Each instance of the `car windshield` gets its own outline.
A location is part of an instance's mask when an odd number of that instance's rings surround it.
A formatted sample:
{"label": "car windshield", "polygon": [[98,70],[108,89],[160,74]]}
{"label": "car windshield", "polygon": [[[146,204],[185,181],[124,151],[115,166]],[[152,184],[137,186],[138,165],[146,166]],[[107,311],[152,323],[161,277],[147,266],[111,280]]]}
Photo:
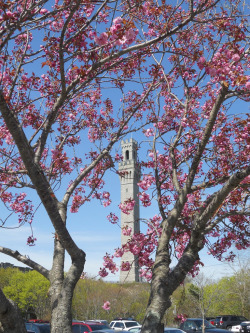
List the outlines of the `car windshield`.
{"label": "car windshield", "polygon": [[41,333],[50,333],[50,326],[48,325],[46,326],[40,326],[39,329]]}
{"label": "car windshield", "polygon": [[110,327],[104,324],[94,324],[88,323],[88,324],[91,328],[93,331],[100,330],[110,329]]}
{"label": "car windshield", "polygon": [[139,324],[135,321],[133,322],[126,322],[125,324],[127,328],[135,326],[139,326]]}
{"label": "car windshield", "polygon": [[[202,329],[203,324],[203,320],[201,318],[200,320],[198,319],[193,321],[195,322],[195,323],[199,329]],[[211,323],[206,320],[204,320],[204,324],[206,328],[214,328],[214,327]]]}
{"label": "car windshield", "polygon": [[247,321],[248,320],[244,317],[240,316],[239,319],[239,320],[243,321]]}
{"label": "car windshield", "polygon": [[43,324],[29,323],[24,324],[26,325],[26,329],[32,331],[36,332],[37,333],[50,333],[50,325],[48,324]]}

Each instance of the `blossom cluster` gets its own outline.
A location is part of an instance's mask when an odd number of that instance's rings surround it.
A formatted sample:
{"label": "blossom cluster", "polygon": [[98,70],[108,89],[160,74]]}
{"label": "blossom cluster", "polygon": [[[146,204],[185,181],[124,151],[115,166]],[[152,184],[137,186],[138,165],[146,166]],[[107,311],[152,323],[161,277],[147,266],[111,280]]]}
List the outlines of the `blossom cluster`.
{"label": "blossom cluster", "polygon": [[113,20],[113,23],[108,32],[103,32],[99,35],[95,37],[95,41],[98,45],[103,46],[109,44],[109,47],[123,45],[125,46],[133,43],[135,40],[139,30],[135,29],[132,25],[131,27],[128,21],[127,23],[126,20],[121,18],[122,17],[118,17]]}
{"label": "blossom cluster", "polygon": [[129,215],[134,208],[135,204],[135,200],[130,198],[131,199],[128,199],[122,203],[121,203],[118,205],[122,212],[125,214]]}

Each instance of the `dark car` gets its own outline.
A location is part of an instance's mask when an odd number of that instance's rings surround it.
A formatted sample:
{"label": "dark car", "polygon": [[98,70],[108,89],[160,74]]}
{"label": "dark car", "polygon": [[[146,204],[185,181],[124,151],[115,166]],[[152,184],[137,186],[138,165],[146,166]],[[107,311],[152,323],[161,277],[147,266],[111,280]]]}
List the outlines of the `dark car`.
{"label": "dark car", "polygon": [[184,331],[178,328],[165,327],[164,329],[164,333],[186,333]]}
{"label": "dark car", "polygon": [[[116,332],[117,333],[117,331],[116,331],[112,329],[106,329],[102,330],[98,330],[94,332],[97,333],[115,333]],[[126,332],[129,333],[128,331],[122,331],[122,333]]]}
{"label": "dark car", "polygon": [[[118,332],[112,329],[106,329],[102,330],[94,331],[96,333],[116,333]],[[123,333],[131,333],[128,331],[122,330],[124,331],[120,331]]]}
{"label": "dark car", "polygon": [[51,329],[50,331],[50,324],[46,323],[39,323],[27,322],[25,323],[26,329],[27,331],[31,331],[35,333],[50,333]]}
{"label": "dark car", "polygon": [[243,322],[240,324],[241,326],[240,332],[243,333],[250,333],[250,321],[245,321],[247,322]]}
{"label": "dark car", "polygon": [[242,316],[232,315],[219,315],[221,316],[216,316],[215,321],[215,325],[216,327],[221,328],[231,329],[232,327],[233,326],[241,324],[241,322],[246,321],[248,320],[246,318]]}
{"label": "dark car", "polygon": [[109,326],[99,322],[93,322],[91,321],[87,322],[77,321],[73,321],[72,324],[72,333],[82,333],[95,331],[109,329],[111,328]]}
{"label": "dark car", "polygon": [[[187,318],[185,322],[181,323],[180,328],[181,329],[187,333],[202,332],[203,320],[202,318]],[[224,329],[217,328],[210,323],[209,321],[205,320],[204,319],[205,332],[208,333],[230,333],[232,332]]]}
{"label": "dark car", "polygon": [[215,317],[206,317],[206,321],[207,319],[211,324],[215,326]]}

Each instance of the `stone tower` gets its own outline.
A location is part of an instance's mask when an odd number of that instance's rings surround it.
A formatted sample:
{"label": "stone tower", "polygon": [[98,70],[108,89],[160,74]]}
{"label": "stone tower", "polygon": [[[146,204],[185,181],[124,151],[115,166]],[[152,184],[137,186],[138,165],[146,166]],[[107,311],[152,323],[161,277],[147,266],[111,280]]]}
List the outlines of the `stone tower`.
{"label": "stone tower", "polygon": [[[123,161],[119,163],[119,171],[124,172],[124,176],[120,176],[121,188],[121,203],[130,198],[135,199],[135,205],[133,211],[128,215],[121,212],[121,228],[128,226],[133,229],[131,235],[140,232],[139,211],[139,200],[138,196],[139,188],[137,184],[139,180],[140,176],[140,170],[138,165],[137,154],[137,142],[132,138],[129,140],[123,141],[121,142]],[[126,252],[121,259],[121,262],[128,262],[132,265],[130,271],[120,271],[120,282],[139,282],[139,270],[137,257],[130,252]],[[130,236],[125,236],[121,233],[121,244],[126,244]]]}

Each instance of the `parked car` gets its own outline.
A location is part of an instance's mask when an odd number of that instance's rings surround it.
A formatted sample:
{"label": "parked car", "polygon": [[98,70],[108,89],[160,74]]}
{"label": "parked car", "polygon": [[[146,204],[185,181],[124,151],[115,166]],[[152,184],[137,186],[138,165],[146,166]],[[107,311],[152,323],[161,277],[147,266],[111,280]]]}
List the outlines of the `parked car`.
{"label": "parked car", "polygon": [[26,322],[25,324],[27,332],[28,331],[30,331],[36,333],[50,333],[50,324],[48,323],[38,323],[30,322]]}
{"label": "parked car", "polygon": [[89,321],[84,321],[84,323],[90,326],[92,330],[93,331],[106,329],[110,329],[111,328],[107,321],[103,322],[100,320],[87,320]]}
{"label": "parked car", "polygon": [[82,333],[95,331],[100,330],[110,329],[110,327],[104,324],[99,322],[89,321],[87,322],[86,320],[85,322],[81,321],[75,321],[75,319],[72,323],[72,333]]}
{"label": "parked car", "polygon": [[206,321],[207,319],[211,324],[215,326],[215,317],[206,317]]}
{"label": "parked car", "polygon": [[232,326],[231,331],[235,333],[241,332],[240,331],[241,327],[240,323],[239,325],[236,325]]}
{"label": "parked car", "polygon": [[[115,333],[116,331],[112,329],[106,329],[102,330],[94,331],[96,333]],[[123,330],[122,333],[129,333],[129,331],[125,330]]]}
{"label": "parked car", "polygon": [[129,328],[125,329],[129,332],[138,333],[141,331],[141,327],[143,326],[140,325],[138,326],[133,326]]}
{"label": "parked car", "polygon": [[49,321],[47,321],[40,319],[29,319],[31,320],[27,320],[27,322],[40,323],[49,323]]}
{"label": "parked car", "polygon": [[250,321],[244,321],[246,322],[242,322],[240,325],[241,327],[240,332],[243,333],[250,333]]}
{"label": "parked car", "polygon": [[164,333],[185,333],[184,331],[179,328],[173,327],[164,327]]}
{"label": "parked car", "polygon": [[105,324],[106,326],[110,327],[108,321],[107,320],[95,319],[93,320],[87,320],[84,322],[92,322]]}
{"label": "parked car", "polygon": [[[164,333],[185,333],[184,331],[178,328],[166,327],[164,329]],[[142,325],[138,326],[137,330],[136,327],[133,327],[127,330],[127,332],[140,333],[141,331],[141,327],[143,326],[140,326]],[[122,331],[122,333],[124,332],[126,331]]]}
{"label": "parked car", "polygon": [[164,333],[186,333],[184,331],[178,328],[166,327],[164,329]]}
{"label": "parked car", "polygon": [[137,321],[133,320],[129,320],[117,319],[119,320],[115,320],[110,323],[110,327],[115,330],[118,331],[127,330],[125,329],[131,328],[136,326],[140,326],[140,325]]}
{"label": "parked car", "polygon": [[[180,327],[179,328],[187,333],[202,332],[203,320],[202,318],[187,318],[185,322],[181,323]],[[217,328],[210,323],[209,321],[205,320],[204,319],[205,332],[208,333],[230,333],[232,332],[224,329]]]}
{"label": "parked car", "polygon": [[215,320],[215,326],[219,328],[222,328],[230,330],[233,328],[231,327],[239,324],[244,321],[248,321],[247,320],[246,318],[242,316],[230,315],[219,315],[221,316],[217,316]]}

